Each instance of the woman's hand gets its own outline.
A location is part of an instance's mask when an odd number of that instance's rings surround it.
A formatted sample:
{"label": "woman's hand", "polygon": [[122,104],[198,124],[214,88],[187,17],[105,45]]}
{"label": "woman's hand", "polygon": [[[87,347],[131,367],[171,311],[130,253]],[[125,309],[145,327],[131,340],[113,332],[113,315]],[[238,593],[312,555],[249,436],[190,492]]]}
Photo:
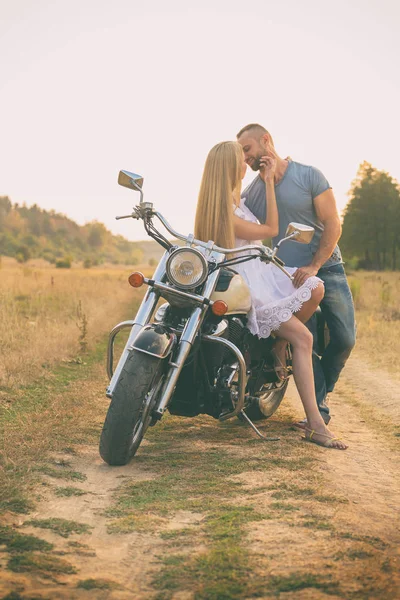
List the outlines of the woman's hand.
{"label": "woman's hand", "polygon": [[274,181],[274,177],[277,165],[276,155],[271,150],[267,150],[267,154],[260,158],[260,177],[264,180],[266,184],[268,181]]}

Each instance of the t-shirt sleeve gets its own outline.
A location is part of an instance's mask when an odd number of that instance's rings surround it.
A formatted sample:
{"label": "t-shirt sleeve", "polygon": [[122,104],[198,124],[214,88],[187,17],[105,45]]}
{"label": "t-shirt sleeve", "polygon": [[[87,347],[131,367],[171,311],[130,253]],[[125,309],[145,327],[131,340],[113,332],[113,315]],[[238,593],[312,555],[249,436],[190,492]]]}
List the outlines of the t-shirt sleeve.
{"label": "t-shirt sleeve", "polygon": [[331,187],[328,181],[321,171],[314,167],[310,167],[310,187],[312,196],[312,200],[313,199],[324,192]]}

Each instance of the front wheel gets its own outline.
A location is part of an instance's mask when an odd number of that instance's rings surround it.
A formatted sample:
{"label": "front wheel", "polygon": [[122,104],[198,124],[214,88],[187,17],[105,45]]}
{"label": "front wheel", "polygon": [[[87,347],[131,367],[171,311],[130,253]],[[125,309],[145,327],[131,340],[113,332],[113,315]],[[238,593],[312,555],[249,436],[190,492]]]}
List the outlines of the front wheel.
{"label": "front wheel", "polygon": [[110,465],[125,465],[135,454],[143,438],[145,432],[151,420],[151,410],[154,405],[156,393],[160,387],[162,368],[162,360],[144,353],[132,351],[126,362],[114,391],[101,434],[99,452],[104,461]]}
{"label": "front wheel", "polygon": [[285,395],[289,380],[285,378],[285,380],[276,384],[265,384],[260,396],[256,399],[254,399],[250,406],[245,409],[246,415],[253,421],[263,420],[269,418],[277,409],[281,403]]}

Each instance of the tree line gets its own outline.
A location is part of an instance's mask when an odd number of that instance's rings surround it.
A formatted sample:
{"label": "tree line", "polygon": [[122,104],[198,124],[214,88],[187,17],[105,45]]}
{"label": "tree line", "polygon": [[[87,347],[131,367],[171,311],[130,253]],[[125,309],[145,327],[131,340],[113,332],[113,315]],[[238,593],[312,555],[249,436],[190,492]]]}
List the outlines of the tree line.
{"label": "tree line", "polygon": [[340,245],[346,261],[354,268],[360,268],[370,270],[396,270],[400,268],[400,188],[398,182],[390,176],[387,172],[378,170],[367,162],[363,162],[360,166],[349,193],[349,201],[344,211],[342,234]]}
{"label": "tree line", "polygon": [[[143,245],[147,242],[132,243],[119,235],[113,235],[102,223],[94,221],[81,226],[62,214],[42,209],[36,205],[28,208],[24,205],[13,204],[6,195],[0,198],[0,255],[15,257],[19,262],[24,262],[31,258],[42,258],[59,266],[67,266],[73,261],[82,261],[86,267],[106,262],[135,265],[144,259]],[[400,186],[387,172],[376,169],[369,163],[364,161],[360,166],[349,193],[349,201],[344,210],[342,234],[340,245],[345,261],[353,268],[360,268],[370,270],[398,270],[400,266]],[[151,261],[158,260],[158,256]]]}
{"label": "tree line", "polygon": [[101,222],[93,221],[81,226],[62,214],[53,211],[47,211],[35,205],[28,207],[24,205],[13,204],[7,196],[2,196],[0,200],[0,255],[14,257],[20,262],[25,262],[31,258],[42,258],[57,266],[66,267],[70,266],[73,261],[81,261],[87,267],[108,262],[116,264],[136,264],[142,261],[144,253],[137,243],[128,241],[123,236],[111,234]]}

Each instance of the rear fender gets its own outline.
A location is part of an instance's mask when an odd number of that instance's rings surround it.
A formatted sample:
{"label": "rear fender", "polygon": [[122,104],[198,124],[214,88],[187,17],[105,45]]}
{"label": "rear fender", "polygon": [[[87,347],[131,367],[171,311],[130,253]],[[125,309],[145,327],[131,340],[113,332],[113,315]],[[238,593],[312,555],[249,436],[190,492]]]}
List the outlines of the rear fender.
{"label": "rear fender", "polygon": [[163,326],[159,324],[151,324],[144,326],[136,337],[130,348],[140,352],[141,352],[163,359],[167,357],[171,353],[177,342],[177,336],[168,330]]}

